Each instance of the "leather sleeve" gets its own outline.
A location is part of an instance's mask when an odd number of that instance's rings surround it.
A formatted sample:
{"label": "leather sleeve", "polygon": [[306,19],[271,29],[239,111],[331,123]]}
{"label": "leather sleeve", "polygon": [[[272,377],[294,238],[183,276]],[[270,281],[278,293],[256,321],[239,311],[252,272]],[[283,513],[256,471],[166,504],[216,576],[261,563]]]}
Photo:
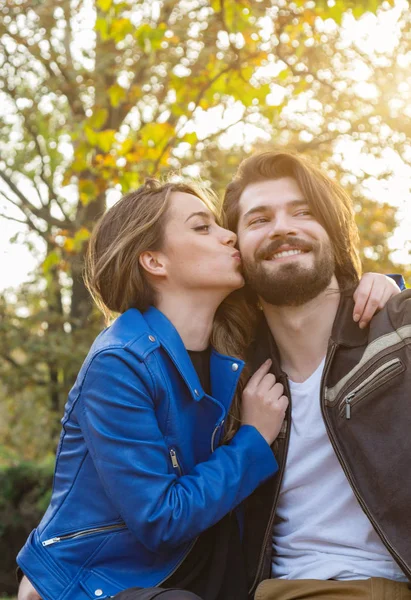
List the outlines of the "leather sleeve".
{"label": "leather sleeve", "polygon": [[229,444],[218,448],[207,461],[197,465],[191,473],[178,477],[171,467],[168,447],[158,425],[144,364],[131,354],[114,350],[107,350],[94,357],[87,372],[75,409],[86,443],[107,495],[135,536],[152,552],[179,545],[192,539],[215,523],[253,492],[256,487],[277,471],[278,467],[269,445],[253,426],[242,426]]}

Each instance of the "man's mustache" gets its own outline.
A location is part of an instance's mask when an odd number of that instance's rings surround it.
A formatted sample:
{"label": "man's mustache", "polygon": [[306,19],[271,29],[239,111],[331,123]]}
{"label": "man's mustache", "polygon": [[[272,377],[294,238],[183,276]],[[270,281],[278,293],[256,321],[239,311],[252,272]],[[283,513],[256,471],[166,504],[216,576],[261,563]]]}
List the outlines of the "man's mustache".
{"label": "man's mustache", "polygon": [[315,244],[310,244],[310,243],[297,237],[287,236],[288,237],[279,238],[270,242],[266,247],[261,249],[257,252],[255,256],[257,260],[265,260],[271,258],[273,254],[279,250],[282,246],[286,245],[290,246],[294,249],[300,250],[306,252],[313,250]]}

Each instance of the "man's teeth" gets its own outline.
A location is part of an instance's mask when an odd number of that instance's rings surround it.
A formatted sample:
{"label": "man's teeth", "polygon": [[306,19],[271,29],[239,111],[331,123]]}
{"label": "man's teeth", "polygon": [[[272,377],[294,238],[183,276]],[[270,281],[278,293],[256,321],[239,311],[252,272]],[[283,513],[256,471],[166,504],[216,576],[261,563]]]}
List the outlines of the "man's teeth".
{"label": "man's teeth", "polygon": [[290,256],[294,255],[303,254],[304,252],[300,250],[294,249],[296,250],[292,250],[284,251],[274,254],[273,257],[275,259]]}

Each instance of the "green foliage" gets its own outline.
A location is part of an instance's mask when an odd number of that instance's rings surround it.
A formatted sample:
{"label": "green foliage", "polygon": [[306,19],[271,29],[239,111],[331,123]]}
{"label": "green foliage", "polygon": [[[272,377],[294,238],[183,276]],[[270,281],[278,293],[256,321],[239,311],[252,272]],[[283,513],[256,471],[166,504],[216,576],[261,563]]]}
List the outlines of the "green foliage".
{"label": "green foliage", "polygon": [[53,464],[51,460],[40,465],[36,465],[32,463],[22,463],[9,467],[0,469],[0,554],[2,558],[0,569],[0,594],[16,594],[15,557],[22,546],[31,530],[37,525],[45,510],[49,501],[51,491]]}

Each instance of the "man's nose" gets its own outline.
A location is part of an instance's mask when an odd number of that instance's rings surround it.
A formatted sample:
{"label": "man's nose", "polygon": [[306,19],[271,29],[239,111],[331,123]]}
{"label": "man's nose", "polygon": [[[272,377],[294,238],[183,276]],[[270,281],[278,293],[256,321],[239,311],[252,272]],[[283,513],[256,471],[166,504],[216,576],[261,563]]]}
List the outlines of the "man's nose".
{"label": "man's nose", "polygon": [[272,239],[283,236],[292,235],[296,235],[297,231],[292,219],[287,215],[283,214],[279,214],[272,220],[269,236]]}

